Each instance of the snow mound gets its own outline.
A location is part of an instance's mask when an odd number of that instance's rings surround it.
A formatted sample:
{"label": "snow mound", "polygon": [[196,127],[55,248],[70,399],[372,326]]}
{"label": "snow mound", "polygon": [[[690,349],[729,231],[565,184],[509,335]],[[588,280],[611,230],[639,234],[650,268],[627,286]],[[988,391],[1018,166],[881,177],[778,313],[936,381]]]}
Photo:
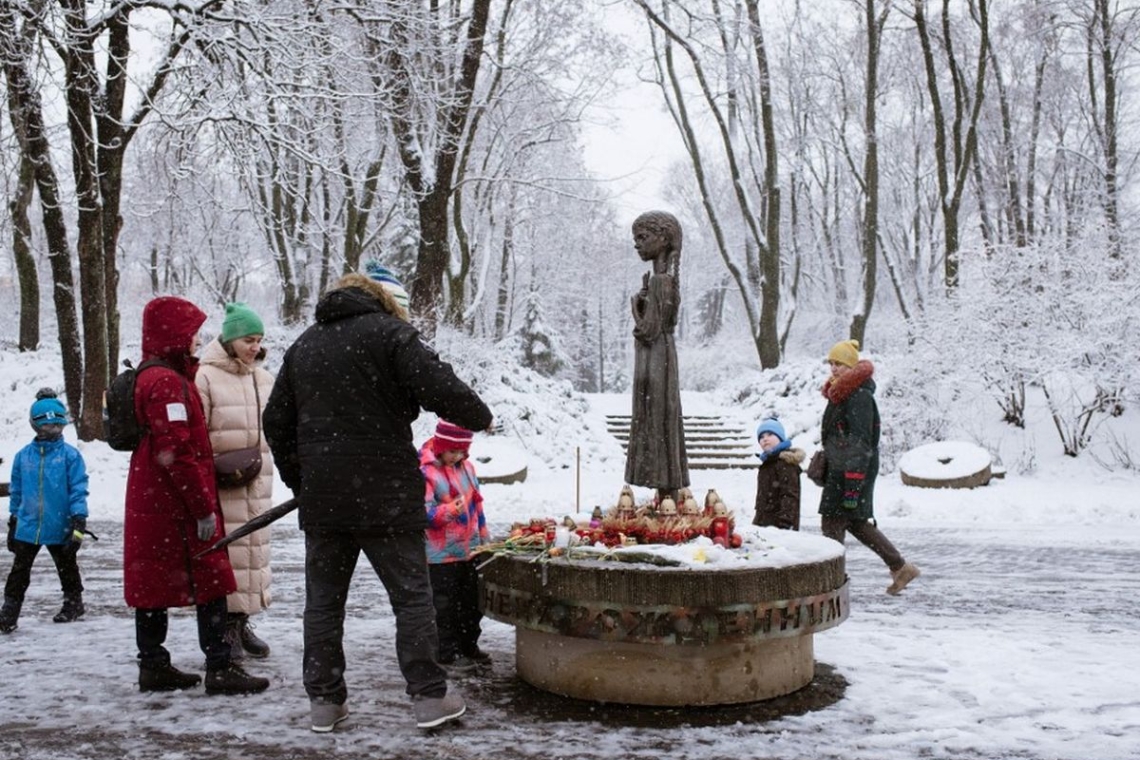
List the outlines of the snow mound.
{"label": "snow mound", "polygon": [[904,484],[921,487],[936,488],[971,488],[987,484],[992,476],[991,468],[992,458],[988,451],[972,443],[959,441],[940,441],[919,446],[907,452],[899,461],[900,474]]}

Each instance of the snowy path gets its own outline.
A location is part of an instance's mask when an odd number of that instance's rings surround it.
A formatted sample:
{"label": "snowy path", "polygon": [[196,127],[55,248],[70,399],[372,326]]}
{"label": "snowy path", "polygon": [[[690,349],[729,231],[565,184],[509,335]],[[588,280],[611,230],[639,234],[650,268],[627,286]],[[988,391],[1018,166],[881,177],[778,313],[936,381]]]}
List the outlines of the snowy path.
{"label": "snowy path", "polygon": [[[845,624],[816,638],[817,680],[800,694],[754,706],[685,711],[593,705],[556,698],[522,685],[513,675],[513,628],[489,621],[483,641],[496,658],[492,676],[461,680],[471,708],[462,725],[430,736],[415,730],[394,661],[392,617],[377,579],[361,564],[351,598],[347,631],[351,718],[331,737],[310,734],[300,672],[303,544],[290,520],[274,534],[275,605],[257,627],[275,653],[249,669],[273,679],[266,694],[239,698],[207,697],[201,692],[143,695],[136,692],[132,621],[119,596],[121,524],[107,521],[91,525],[104,540],[82,551],[90,611],[85,621],[63,627],[49,621],[58,604],[56,580],[45,557],[38,563],[19,631],[3,639],[0,757],[15,758],[312,758],[329,756],[384,758],[709,758],[841,758],[851,760],[1022,758],[1026,760],[1122,760],[1140,755],[1140,652],[1136,606],[1138,530],[1076,531],[1070,526],[891,529],[890,536],[924,569],[924,577],[897,600],[881,593],[889,579],[875,557],[861,547],[849,547],[853,614]],[[190,670],[200,665],[192,617],[182,612],[172,618],[170,647],[177,665]]]}

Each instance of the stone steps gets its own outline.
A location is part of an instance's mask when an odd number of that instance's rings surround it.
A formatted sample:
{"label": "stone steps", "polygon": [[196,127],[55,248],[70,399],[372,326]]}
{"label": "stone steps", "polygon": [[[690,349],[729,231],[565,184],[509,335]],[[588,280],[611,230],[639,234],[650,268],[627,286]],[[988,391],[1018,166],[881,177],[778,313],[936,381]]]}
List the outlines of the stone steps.
{"label": "stone steps", "polygon": [[[759,466],[759,461],[755,455],[756,447],[749,431],[732,421],[717,415],[683,415],[683,422],[685,430],[687,460],[690,470],[751,469]],[[628,450],[631,419],[630,415],[607,414],[605,419],[608,432],[620,442],[624,450]]]}

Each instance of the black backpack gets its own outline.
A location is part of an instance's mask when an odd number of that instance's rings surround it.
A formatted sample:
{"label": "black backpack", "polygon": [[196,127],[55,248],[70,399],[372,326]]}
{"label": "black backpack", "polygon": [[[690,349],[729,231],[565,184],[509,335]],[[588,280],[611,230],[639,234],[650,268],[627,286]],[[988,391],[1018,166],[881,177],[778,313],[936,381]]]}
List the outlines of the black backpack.
{"label": "black backpack", "polygon": [[122,362],[127,368],[116,376],[107,387],[103,399],[103,421],[104,437],[109,446],[116,451],[134,451],[140,443],[144,427],[136,418],[134,403],[135,387],[137,375],[147,368],[153,366],[169,366],[159,360],[152,359],[143,361],[136,369],[128,359]]}

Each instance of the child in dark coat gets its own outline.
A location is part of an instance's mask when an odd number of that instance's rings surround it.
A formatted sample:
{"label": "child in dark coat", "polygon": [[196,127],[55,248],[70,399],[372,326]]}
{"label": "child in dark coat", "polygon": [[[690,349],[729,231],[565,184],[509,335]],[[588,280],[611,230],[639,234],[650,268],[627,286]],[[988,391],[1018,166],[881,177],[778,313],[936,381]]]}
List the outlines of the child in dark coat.
{"label": "child in dark coat", "polygon": [[800,519],[800,484],[801,464],[805,458],[805,452],[792,446],[781,423],[774,417],[762,421],[757,430],[757,438],[762,451],[758,456],[762,463],[758,471],[754,524],[760,526],[771,526],[783,529],[798,530]]}
{"label": "child in dark coat", "polygon": [[51,389],[41,389],[30,409],[30,422],[36,438],[15,455],[11,473],[7,548],[15,556],[5,585],[3,606],[0,610],[0,633],[11,633],[16,629],[34,561],[42,546],[46,546],[56,566],[63,592],[63,606],[53,619],[57,623],[73,622],[85,613],[82,597],[83,587],[77,561],[77,552],[86,534],[88,479],[82,453],[62,439],[63,428],[68,424],[66,408]]}

